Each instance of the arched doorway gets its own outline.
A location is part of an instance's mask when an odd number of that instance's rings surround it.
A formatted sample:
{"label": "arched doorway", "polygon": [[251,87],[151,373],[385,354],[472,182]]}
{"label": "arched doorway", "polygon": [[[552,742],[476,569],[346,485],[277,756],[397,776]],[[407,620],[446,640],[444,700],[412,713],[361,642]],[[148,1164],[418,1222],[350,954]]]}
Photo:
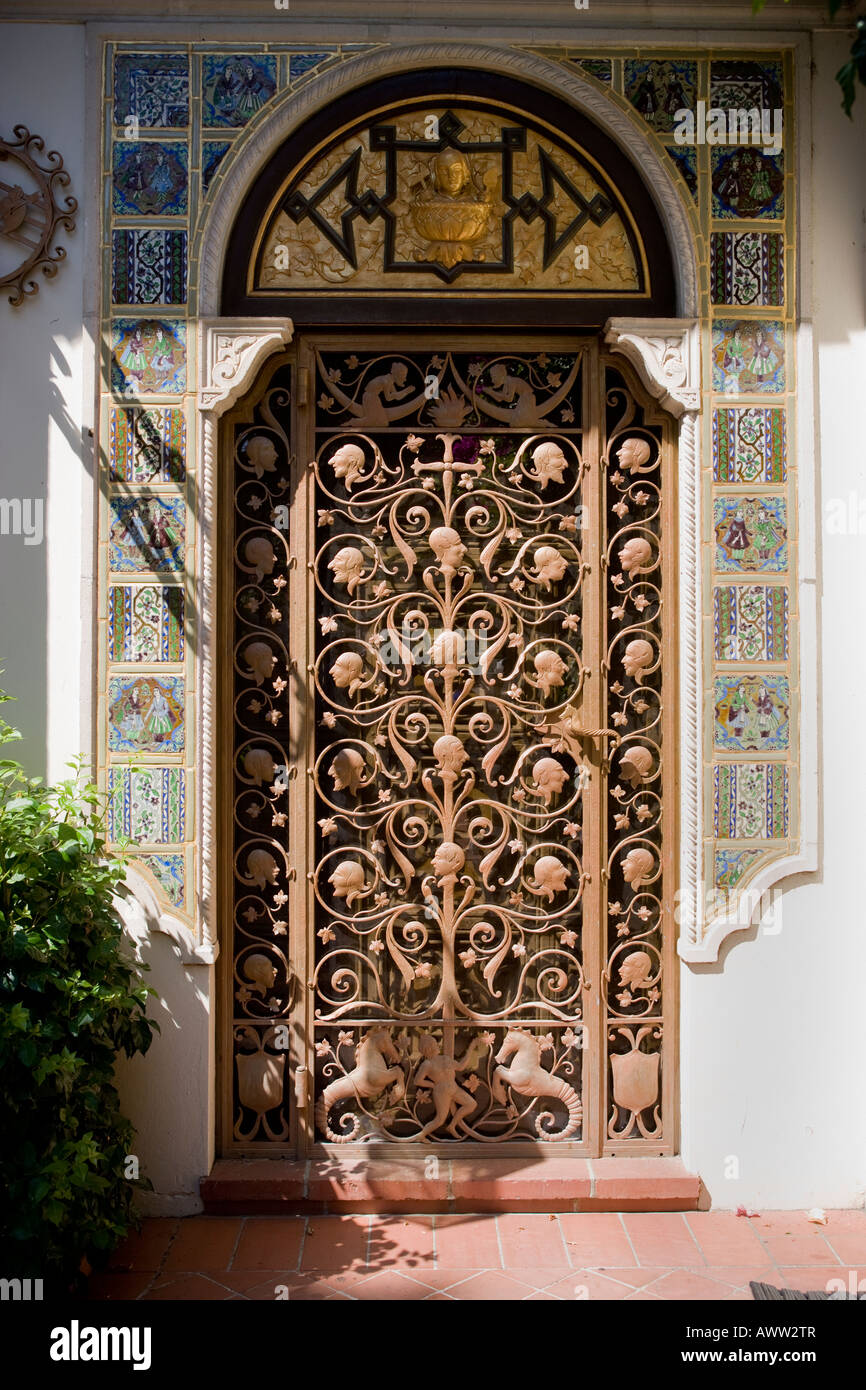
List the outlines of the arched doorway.
{"label": "arched doorway", "polygon": [[604,354],[598,330],[614,314],[665,316],[673,310],[673,272],[658,213],[627,158],[594,128],[549,96],[467,70],[397,76],[299,131],[262,174],[234,228],[224,269],[224,313],[292,317],[297,336],[222,422],[218,650],[222,653],[220,899],[223,949],[223,1152],[303,1152],[334,1142],[384,1148],[493,1145],[519,1152],[551,1140],[583,1154],[675,1151],[676,1032],[671,899],[675,841],[675,455],[673,421],[653,405],[627,367]]}

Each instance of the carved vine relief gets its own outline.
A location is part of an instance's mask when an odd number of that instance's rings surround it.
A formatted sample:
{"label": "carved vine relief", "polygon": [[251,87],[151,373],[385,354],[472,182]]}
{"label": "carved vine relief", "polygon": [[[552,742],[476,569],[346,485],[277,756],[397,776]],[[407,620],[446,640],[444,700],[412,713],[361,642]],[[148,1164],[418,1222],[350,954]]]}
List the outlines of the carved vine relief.
{"label": "carved vine relief", "polygon": [[437,288],[460,279],[461,288],[633,292],[642,290],[642,272],[620,208],[587,163],[531,128],[508,124],[509,118],[467,109],[442,109],[402,115],[344,139],[288,187],[264,234],[255,288],[262,291],[333,286],[357,289]]}

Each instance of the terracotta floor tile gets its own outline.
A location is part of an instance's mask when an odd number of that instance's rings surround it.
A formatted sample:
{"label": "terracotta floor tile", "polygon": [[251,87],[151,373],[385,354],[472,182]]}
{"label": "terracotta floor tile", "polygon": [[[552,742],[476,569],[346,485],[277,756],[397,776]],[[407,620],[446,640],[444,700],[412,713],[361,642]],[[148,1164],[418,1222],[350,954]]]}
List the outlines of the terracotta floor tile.
{"label": "terracotta floor tile", "polygon": [[580,1213],[560,1215],[559,1220],[571,1261],[574,1268],[591,1268],[613,1266],[636,1265],[636,1259],[624,1227],[618,1213]]}
{"label": "terracotta floor tile", "polygon": [[779,1266],[839,1266],[841,1262],[828,1243],[819,1237],[816,1239],[808,1235],[793,1234],[764,1237],[763,1244],[771,1259]]}
{"label": "terracotta floor tile", "polygon": [[491,1215],[449,1215],[436,1215],[434,1222],[437,1267],[480,1268],[500,1268],[502,1264],[495,1217]]}
{"label": "terracotta floor tile", "polygon": [[118,1270],[153,1271],[159,1269],[163,1258],[180,1223],[177,1219],[156,1218],[143,1221],[141,1232],[132,1232],[120,1245],[110,1258],[109,1268]]}
{"label": "terracotta floor tile", "polygon": [[670,1267],[607,1267],[602,1270],[594,1271],[607,1278],[626,1285],[632,1289],[647,1287],[661,1277],[670,1272]]}
{"label": "terracotta floor tile", "polygon": [[479,1272],[477,1266],[464,1268],[458,1267],[432,1269],[428,1267],[421,1269],[404,1269],[400,1272],[426,1286],[429,1291],[440,1291],[445,1290]]}
{"label": "terracotta floor tile", "polygon": [[692,1270],[674,1270],[654,1283],[649,1291],[659,1298],[669,1301],[718,1300],[725,1294],[733,1291],[715,1280],[706,1278],[703,1273]]}
{"label": "terracotta floor tile", "polygon": [[110,1270],[93,1274],[88,1281],[88,1292],[87,1296],[89,1300],[130,1301],[137,1299],[148,1287],[154,1276],[153,1271],[116,1271]]}
{"label": "terracotta floor tile", "polygon": [[453,1298],[462,1301],[520,1300],[535,1292],[531,1286],[509,1277],[500,1271],[488,1270],[480,1272],[461,1284],[452,1287],[449,1291]]}
{"label": "terracotta floor tile", "polygon": [[563,1301],[556,1296],[545,1291],[537,1291],[523,1300],[524,1301]]}
{"label": "terracotta floor tile", "polygon": [[540,1291],[550,1287],[563,1279],[563,1268],[561,1264],[553,1268],[534,1267],[529,1265],[506,1267],[504,1272],[517,1280],[528,1283]]}
{"label": "terracotta floor tile", "polygon": [[662,1301],[650,1291],[642,1291],[630,1295],[626,1301]]}
{"label": "terracotta floor tile", "polygon": [[343,1291],[337,1289],[324,1278],[314,1274],[305,1275],[292,1272],[281,1277],[273,1274],[247,1290],[244,1297],[252,1301],[277,1301],[275,1297],[275,1289],[277,1285],[285,1285],[288,1291],[288,1300],[283,1295],[279,1301],[324,1301]]}
{"label": "terracotta floor tile", "polygon": [[633,1287],[592,1271],[584,1270],[572,1270],[569,1274],[556,1283],[549,1286],[547,1291],[557,1295],[564,1301],[621,1301],[634,1292]]}
{"label": "terracotta floor tile", "polygon": [[364,1301],[368,1300],[389,1301],[421,1301],[427,1298],[432,1291],[430,1287],[407,1276],[398,1270],[379,1272],[348,1290],[352,1297]]}
{"label": "terracotta floor tile", "polygon": [[392,1267],[423,1268],[434,1264],[434,1241],[433,1218],[421,1216],[404,1217],[396,1216],[372,1217],[368,1253],[368,1262],[371,1268],[387,1268]]}
{"label": "terracotta floor tile", "polygon": [[791,1288],[806,1291],[811,1290],[833,1292],[838,1288],[838,1282],[834,1282],[832,1289],[828,1289],[828,1282],[833,1281],[842,1281],[846,1293],[863,1279],[863,1288],[866,1292],[866,1272],[862,1268],[854,1270],[855,1280],[851,1281],[849,1269],[842,1267],[829,1267],[822,1265],[807,1267],[782,1267],[778,1274],[763,1281],[779,1286],[786,1285]]}
{"label": "terracotta floor tile", "polygon": [[701,1269],[700,1273],[722,1284],[741,1289],[747,1289],[751,1280],[766,1282],[778,1282],[778,1270],[768,1262],[762,1264],[760,1259],[752,1265],[735,1266],[727,1265],[710,1266]]}
{"label": "terracotta floor tile", "polygon": [[423,1301],[458,1301],[446,1294],[438,1292],[430,1295]]}
{"label": "terracotta floor tile", "polygon": [[289,1270],[297,1267],[304,1233],[305,1223],[303,1217],[272,1217],[268,1218],[246,1218],[231,1265],[232,1270],[246,1270],[260,1268]]}
{"label": "terracotta floor tile", "polygon": [[529,1213],[525,1214],[502,1214],[497,1219],[504,1266],[512,1268],[539,1266],[550,1268],[559,1265],[567,1269],[570,1262],[557,1218],[550,1220],[547,1215]]}
{"label": "terracotta floor tile", "polygon": [[165,1271],[215,1271],[228,1269],[241,1229],[241,1218],[193,1217],[183,1221],[169,1250],[163,1266]]}
{"label": "terracotta floor tile", "polygon": [[625,1213],[623,1220],[639,1263],[644,1266],[703,1266],[705,1261],[681,1213],[641,1213]]}
{"label": "terracotta floor tile", "polygon": [[301,1270],[343,1270],[366,1265],[369,1216],[330,1217],[320,1216],[310,1219],[304,1244],[301,1265]]}
{"label": "terracotta floor tile", "polygon": [[225,1301],[232,1297],[232,1291],[200,1273],[185,1273],[159,1284],[142,1296],[142,1301]]}
{"label": "terracotta floor tile", "polygon": [[843,1263],[851,1265],[861,1265],[866,1277],[866,1213],[852,1212],[837,1214],[850,1216],[864,1216],[864,1222],[855,1224],[842,1223],[834,1219],[838,1215],[830,1212],[830,1221],[826,1227],[821,1228],[825,1239]]}
{"label": "terracotta floor tile", "polygon": [[732,1212],[687,1212],[685,1219],[695,1238],[708,1264],[717,1266],[727,1264],[746,1264],[761,1258],[763,1251],[759,1238],[750,1219],[738,1217]]}

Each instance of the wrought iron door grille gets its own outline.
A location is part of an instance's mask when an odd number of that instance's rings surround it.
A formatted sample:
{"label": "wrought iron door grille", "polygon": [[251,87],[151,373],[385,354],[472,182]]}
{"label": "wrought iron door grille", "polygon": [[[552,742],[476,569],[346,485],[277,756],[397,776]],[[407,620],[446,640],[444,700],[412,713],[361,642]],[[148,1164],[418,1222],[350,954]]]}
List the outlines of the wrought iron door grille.
{"label": "wrought iron door grille", "polygon": [[[661,597],[662,426],[649,418],[622,375],[601,366],[594,341],[527,351],[499,341],[470,347],[354,349],[302,342],[297,366],[311,401],[291,418],[288,377],[272,378],[252,418],[248,405],[232,425],[235,463],[234,914],[232,1134],[236,1145],[506,1145],[519,1148],[555,1141],[584,1152],[664,1145],[660,1101],[663,1017]],[[292,427],[311,462],[289,474]],[[288,1104],[290,1073],[299,1107]]]}

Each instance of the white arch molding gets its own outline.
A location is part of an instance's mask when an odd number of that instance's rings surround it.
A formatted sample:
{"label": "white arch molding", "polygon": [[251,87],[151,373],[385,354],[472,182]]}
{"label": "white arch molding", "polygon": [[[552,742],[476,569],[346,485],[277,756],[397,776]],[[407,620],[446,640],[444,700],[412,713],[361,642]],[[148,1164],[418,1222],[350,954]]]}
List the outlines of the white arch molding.
{"label": "white arch molding", "polygon": [[[509,74],[568,100],[626,150],[639,167],[666,229],[674,266],[680,317],[673,319],[615,318],[605,326],[607,347],[627,357],[654,398],[679,421],[680,826],[678,900],[682,905],[678,950],[684,961],[715,961],[723,937],[750,924],[738,918],[707,923],[702,882],[702,723],[703,677],[701,643],[701,388],[698,280],[694,230],[675,180],[672,166],[657,153],[641,121],[614,95],[608,94],[562,64],[505,47],[450,43],[397,45],[367,53],[331,69],[299,91],[287,93],[240,136],[213,183],[213,199],[190,259],[198,268],[197,284],[190,284],[191,307],[199,314],[197,406],[202,420],[197,442],[200,489],[196,589],[200,600],[196,720],[199,829],[195,879],[196,931],[205,960],[214,960],[218,951],[216,905],[212,888],[215,857],[214,780],[217,752],[214,722],[216,658],[212,643],[215,621],[214,550],[216,531],[218,418],[251,387],[263,362],[290,342],[293,330],[290,319],[218,317],[224,260],[237,211],[263,168],[298,125],[357,86],[392,74],[451,64]],[[761,873],[762,887],[790,872],[791,860],[777,860]]]}

